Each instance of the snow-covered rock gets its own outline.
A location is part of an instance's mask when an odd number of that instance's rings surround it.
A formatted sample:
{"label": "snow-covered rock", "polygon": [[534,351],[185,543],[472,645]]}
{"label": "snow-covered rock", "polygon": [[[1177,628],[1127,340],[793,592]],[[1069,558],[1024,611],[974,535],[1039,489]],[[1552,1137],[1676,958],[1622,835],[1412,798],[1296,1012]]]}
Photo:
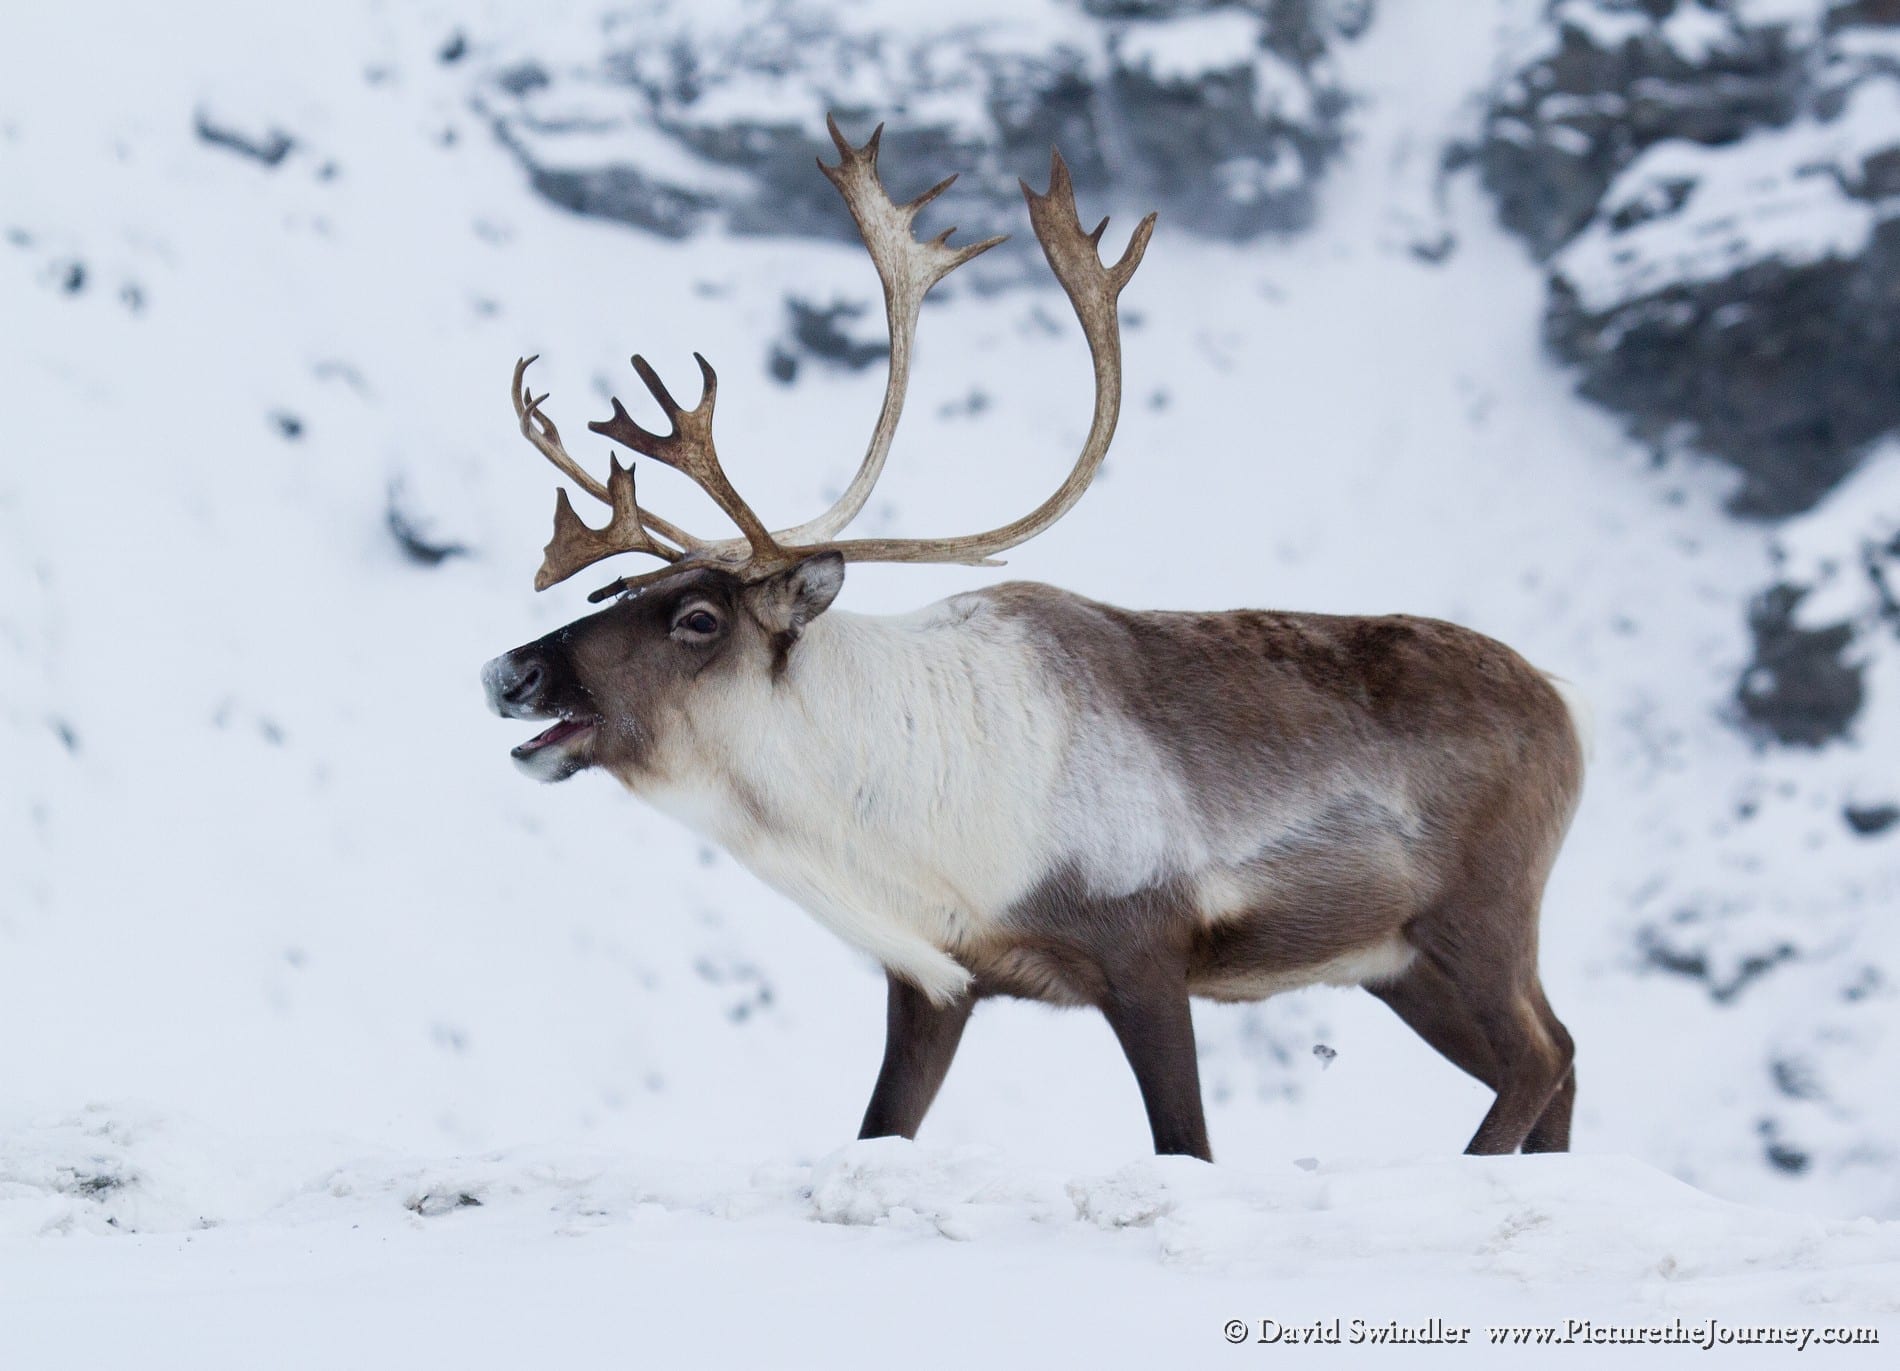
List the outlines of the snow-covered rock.
{"label": "snow-covered rock", "polygon": [[1546,337],[1555,351],[1578,366],[1583,392],[1631,416],[1637,431],[1661,445],[1677,437],[1736,466],[1745,478],[1735,502],[1745,512],[1783,514],[1809,507],[1859,463],[1872,441],[1900,426],[1900,188],[1888,186],[1875,169],[1900,154],[1900,76],[1880,75],[1854,85],[1831,118],[1813,117],[1718,148],[1676,140],[1655,144],[1617,176],[1584,229],[1553,256]]}
{"label": "snow-covered rock", "polygon": [[1483,178],[1498,200],[1500,216],[1542,256],[1562,245],[1589,221],[1616,174],[1650,146],[1679,139],[1706,146],[1729,145],[1756,128],[1784,125],[1801,109],[1806,82],[1806,44],[1824,0],[1809,4],[1805,23],[1779,16],[1761,24],[1750,23],[1754,7],[1727,1],[1551,0],[1546,19],[1527,36],[1509,74],[1493,95],[1478,159]]}
{"label": "snow-covered rock", "polygon": [[[884,148],[900,179],[963,173],[958,218],[973,235],[1015,222],[1017,177],[1046,163],[1049,146],[1060,145],[1081,189],[1111,208],[1154,208],[1190,232],[1231,238],[1306,226],[1313,212],[1315,185],[1340,146],[1346,99],[1328,57],[1330,45],[1365,26],[1368,6],[1302,0],[1262,4],[1074,4],[1066,0],[984,0],[940,12],[893,0],[834,5],[802,0],[648,0],[612,11],[584,59],[550,56],[538,42],[471,40],[465,48],[480,104],[543,195],[568,208],[676,236],[719,225],[740,233],[852,235],[830,187],[810,169],[814,155],[833,155],[823,120],[833,110],[857,139],[884,121]],[[899,179],[900,197],[924,188]]]}
{"label": "snow-covered rock", "polygon": [[1688,446],[1732,464],[1744,477],[1734,503],[1743,513],[1783,515],[1809,507],[1854,468],[1876,438],[1900,428],[1900,29],[1889,12],[1837,3],[1763,4],[1740,0],[1557,0],[1522,63],[1495,93],[1478,159],[1505,220],[1551,261],[1546,341],[1578,369],[1584,393],[1629,417],[1637,434],[1659,448]]}

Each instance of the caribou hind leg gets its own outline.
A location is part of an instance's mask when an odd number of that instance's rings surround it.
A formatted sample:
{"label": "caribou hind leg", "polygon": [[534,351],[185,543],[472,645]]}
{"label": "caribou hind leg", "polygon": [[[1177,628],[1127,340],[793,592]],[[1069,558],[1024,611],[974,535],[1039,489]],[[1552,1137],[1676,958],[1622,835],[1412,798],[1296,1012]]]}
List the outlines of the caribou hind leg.
{"label": "caribou hind leg", "polygon": [[1499,1057],[1500,1073],[1497,1097],[1465,1150],[1472,1154],[1504,1154],[1524,1146],[1572,1073],[1573,1048],[1568,1032],[1552,1017],[1547,1021],[1537,1008],[1542,996],[1534,983],[1478,1010],[1479,1020]]}
{"label": "caribou hind leg", "polygon": [[1500,1077],[1496,1057],[1473,1016],[1465,1009],[1451,980],[1426,957],[1420,956],[1403,975],[1393,981],[1369,984],[1367,989],[1384,1002],[1429,1045],[1462,1070],[1495,1091]]}
{"label": "caribou hind leg", "polygon": [[[1407,930],[1422,955],[1400,979],[1370,988],[1444,1057],[1493,1089],[1497,1096],[1465,1150],[1472,1154],[1567,1150],[1576,1087],[1572,1038],[1547,1003],[1535,972],[1535,937],[1515,956],[1502,956],[1488,937],[1468,938],[1427,919]],[[1534,914],[1529,921],[1512,920],[1512,925],[1534,928]]]}
{"label": "caribou hind leg", "polygon": [[[1524,1152],[1568,1152],[1572,1116],[1577,1088],[1576,1070],[1573,1062],[1565,1072],[1555,1092],[1523,1144]],[[1547,1029],[1555,1040],[1566,1045],[1566,1057],[1575,1055],[1569,1035],[1550,1007],[1539,985],[1536,989],[1535,998]]]}

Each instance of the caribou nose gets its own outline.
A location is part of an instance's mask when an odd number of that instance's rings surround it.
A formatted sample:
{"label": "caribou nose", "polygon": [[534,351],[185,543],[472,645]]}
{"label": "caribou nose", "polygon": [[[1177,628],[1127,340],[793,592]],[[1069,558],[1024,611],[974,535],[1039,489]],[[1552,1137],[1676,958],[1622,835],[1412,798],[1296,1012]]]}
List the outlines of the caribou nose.
{"label": "caribou nose", "polygon": [[544,663],[532,654],[518,650],[492,659],[483,668],[483,681],[489,705],[501,716],[516,718],[531,717],[537,709],[549,676]]}

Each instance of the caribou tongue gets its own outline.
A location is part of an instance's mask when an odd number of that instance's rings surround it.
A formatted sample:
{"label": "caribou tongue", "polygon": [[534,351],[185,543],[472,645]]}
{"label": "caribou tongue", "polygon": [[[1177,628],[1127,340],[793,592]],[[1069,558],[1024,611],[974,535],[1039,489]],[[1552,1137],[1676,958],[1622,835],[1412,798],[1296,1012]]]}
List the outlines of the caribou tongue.
{"label": "caribou tongue", "polygon": [[587,729],[591,724],[591,720],[569,718],[560,720],[544,731],[513,749],[512,754],[518,757],[524,757],[563,740]]}

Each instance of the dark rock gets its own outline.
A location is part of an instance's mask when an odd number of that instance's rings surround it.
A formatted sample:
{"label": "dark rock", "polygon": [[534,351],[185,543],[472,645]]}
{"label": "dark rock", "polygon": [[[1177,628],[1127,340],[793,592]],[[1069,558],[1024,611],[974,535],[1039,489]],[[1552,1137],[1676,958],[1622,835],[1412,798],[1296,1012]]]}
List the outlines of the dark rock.
{"label": "dark rock", "polygon": [[306,430],[302,419],[294,413],[284,410],[273,411],[270,417],[272,422],[282,437],[289,441],[298,441]]}
{"label": "dark rock", "polygon": [[1833,0],[1828,19],[1832,26],[1865,25],[1900,26],[1900,0]]}
{"label": "dark rock", "polygon": [[1659,441],[1674,431],[1738,469],[1745,480],[1731,503],[1738,514],[1780,516],[1808,509],[1854,469],[1870,442],[1900,427],[1900,219],[1877,226],[1867,251],[1856,258],[1790,263],[1769,255],[1717,280],[1667,282],[1654,291],[1595,310],[1586,307],[1561,265],[1552,274],[1544,332],[1551,349],[1579,368],[1581,393],[1628,415],[1638,433]]}
{"label": "dark rock", "polygon": [[1800,1058],[1778,1057],[1770,1063],[1771,1074],[1777,1091],[1792,1100],[1812,1100],[1821,1098],[1824,1094],[1812,1063]]}
{"label": "dark rock", "polygon": [[621,221],[669,238],[682,238],[691,233],[713,201],[708,197],[650,180],[630,166],[611,166],[589,170],[530,169],[533,188],[546,198],[577,213]]}
{"label": "dark rock", "polygon": [[1851,830],[1860,836],[1875,836],[1887,831],[1900,821],[1900,804],[1884,803],[1872,805],[1850,804],[1844,807],[1843,816]]}
{"label": "dark rock", "polygon": [[232,151],[256,161],[268,168],[276,168],[296,146],[296,139],[280,129],[274,128],[261,137],[255,137],[216,121],[202,109],[196,115],[195,128],[198,137],[206,143]]}
{"label": "dark rock", "polygon": [[457,63],[468,54],[468,42],[464,32],[457,30],[444,42],[438,52],[438,60],[445,65]]}
{"label": "dark rock", "polygon": [[992,403],[989,394],[979,388],[973,388],[961,398],[946,401],[938,407],[938,414],[945,419],[972,418],[987,412]]}
{"label": "dark rock", "polygon": [[[678,237],[716,221],[736,232],[855,238],[855,227],[811,161],[834,156],[822,122],[828,110],[859,140],[881,119],[892,193],[901,202],[951,170],[962,170],[955,210],[967,237],[1020,228],[1019,174],[1039,182],[1049,146],[1058,144],[1090,205],[1121,211],[1159,206],[1171,224],[1226,238],[1302,228],[1311,219],[1315,184],[1341,145],[1346,101],[1326,58],[1331,44],[1364,28],[1371,5],[1310,0],[1086,4],[1090,19],[1065,38],[1033,47],[1008,28],[947,24],[936,32],[868,27],[848,11],[828,13],[786,3],[764,3],[741,31],[670,23],[667,9],[640,28],[639,42],[603,53],[599,76],[578,100],[564,84],[557,100],[536,100],[551,79],[537,67],[532,81],[505,70],[481,96],[504,142],[527,164],[537,190],[567,207]],[[626,156],[601,158],[594,150],[617,129],[628,134]],[[1021,233],[1015,252],[1034,250]],[[774,114],[741,113],[756,103]]]}
{"label": "dark rock", "polygon": [[1842,987],[1841,998],[1847,1003],[1857,1003],[1884,992],[1887,982],[1879,968],[1871,965],[1863,965],[1849,982]]}
{"label": "dark rock", "polygon": [[[1730,0],[1663,0],[1641,5],[1624,0],[1599,0],[1593,5],[1553,6],[1554,48],[1511,75],[1490,106],[1478,161],[1483,181],[1497,198],[1503,222],[1526,238],[1541,257],[1563,243],[1588,221],[1612,178],[1646,148],[1667,138],[1711,144],[1731,143],[1755,127],[1785,124],[1801,109],[1806,63],[1782,24],[1749,28],[1733,15]],[[1680,11],[1703,14],[1726,30],[1725,40],[1691,58],[1670,41],[1664,25]]]}
{"label": "dark rock", "polygon": [[1862,665],[1843,659],[1855,636],[1851,624],[1841,623],[1808,629],[1794,623],[1794,613],[1806,592],[1801,588],[1781,583],[1758,596],[1749,610],[1749,624],[1754,637],[1754,657],[1740,679],[1735,698],[1745,723],[1757,733],[1780,743],[1816,747],[1843,737],[1863,702]]}
{"label": "dark rock", "polygon": [[1305,228],[1312,220],[1316,183],[1338,137],[1328,121],[1308,122],[1284,116],[1262,90],[1263,72],[1251,54],[1242,52],[1233,65],[1180,79],[1135,58],[1118,65],[1110,76],[1115,102],[1129,112],[1120,136],[1134,155],[1128,167],[1128,191],[1133,197],[1170,207],[1197,231],[1222,237],[1245,238],[1267,230],[1287,231]]}
{"label": "dark rock", "polygon": [[388,489],[385,517],[386,527],[406,558],[415,565],[433,567],[451,558],[468,555],[468,549],[461,543],[440,540],[429,537],[420,521],[406,509],[404,487],[400,481],[392,481]]}
{"label": "dark rock", "polygon": [[853,302],[837,302],[823,307],[793,296],[786,299],[791,343],[804,354],[853,371],[861,370],[885,360],[889,353],[889,343],[880,330],[878,337],[862,339],[852,337],[843,326],[868,314],[866,305]]}
{"label": "dark rock", "polygon": [[1748,987],[1784,963],[1795,960],[1799,954],[1792,944],[1778,943],[1742,957],[1728,977],[1719,977],[1706,952],[1699,948],[1685,945],[1658,928],[1650,927],[1639,930],[1636,941],[1644,963],[1651,968],[1699,982],[1716,1004],[1730,1004]]}
{"label": "dark rock", "polygon": [[1773,1121],[1764,1119],[1758,1126],[1758,1131],[1763,1139],[1764,1157],[1775,1169],[1791,1175],[1801,1175],[1809,1170],[1812,1159],[1808,1152],[1788,1144],[1780,1138],[1778,1129]]}
{"label": "dark rock", "polygon": [[1584,394],[1629,417],[1636,435],[1661,447],[1685,444],[1736,466],[1745,480],[1733,504],[1742,515],[1779,516],[1807,509],[1853,470],[1874,439],[1900,428],[1900,148],[1896,64],[1874,45],[1854,42],[1855,24],[1892,23],[1884,5],[1832,6],[1816,0],[1812,24],[1748,20],[1753,10],[1728,0],[1570,0],[1552,7],[1548,48],[1511,75],[1494,95],[1475,160],[1505,222],[1551,263],[1545,338],[1555,354],[1579,367]]}
{"label": "dark rock", "polygon": [[1900,195],[1900,146],[1878,152],[1864,161],[1860,169],[1861,174],[1850,188],[1852,193],[1859,198],[1874,200]]}
{"label": "dark rock", "polygon": [[551,78],[543,67],[533,62],[524,62],[505,69],[496,76],[495,81],[499,88],[515,97],[524,96],[551,84]]}
{"label": "dark rock", "polygon": [[1236,7],[1231,0],[1082,0],[1082,10],[1095,17],[1105,19],[1154,19],[1171,18]]}

